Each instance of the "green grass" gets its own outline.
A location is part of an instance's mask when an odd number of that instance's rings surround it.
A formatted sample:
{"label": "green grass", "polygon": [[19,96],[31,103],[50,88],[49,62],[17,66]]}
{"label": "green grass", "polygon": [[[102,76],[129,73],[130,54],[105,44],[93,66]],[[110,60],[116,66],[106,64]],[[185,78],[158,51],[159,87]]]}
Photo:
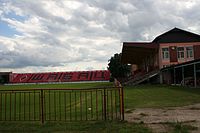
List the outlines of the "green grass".
{"label": "green grass", "polygon": [[0,85],[0,90],[13,89],[24,89],[39,88],[89,88],[107,86],[112,86],[112,83],[108,82],[99,82],[97,83],[74,83],[58,84],[35,84],[19,85]]}
{"label": "green grass", "polygon": [[[190,88],[170,86],[160,85],[140,85],[142,86],[128,87],[124,87],[124,95],[125,109],[133,110],[135,108],[144,108],[148,107],[157,108],[189,105],[191,104],[200,103],[200,88]],[[72,123],[60,122],[52,123],[54,122],[47,122],[43,125],[39,122],[0,122],[0,132],[41,132],[67,132],[69,131],[73,133],[82,132],[102,132],[104,133],[109,132],[113,133],[118,132],[132,132],[147,133],[152,132],[142,124],[137,124],[133,123],[108,121],[90,122],[87,122],[73,122]],[[20,89],[43,88],[86,88],[108,86],[112,86],[112,83],[71,83],[67,84],[46,84],[24,85],[0,86],[0,90],[13,89]],[[177,124],[173,126],[175,132],[188,132],[189,127],[183,125]],[[77,104],[77,108],[79,111],[79,105],[81,104]],[[55,94],[59,96],[59,93]],[[48,99],[48,95],[46,98]],[[61,97],[61,101],[63,100]],[[77,99],[78,101],[81,99]]]}
{"label": "green grass", "polygon": [[193,104],[198,103],[200,102],[200,88],[189,88],[173,86],[157,85],[140,85],[142,86],[129,87],[125,87],[125,88],[124,92],[125,108],[129,109],[140,108],[153,107],[157,108],[164,107],[168,107],[181,106]]}
{"label": "green grass", "polygon": [[[141,108],[148,107],[165,107],[178,106],[182,106],[196,103],[200,102],[200,88],[189,88],[173,86],[157,85],[139,85],[141,86],[130,87],[126,87],[124,88],[124,92],[125,108],[131,109],[132,108],[143,107]],[[18,85],[4,86],[0,86],[0,90],[13,89],[20,89],[41,88],[89,88],[107,86],[112,86],[112,83],[71,83],[67,84],[45,84],[25,85]]]}
{"label": "green grass", "polygon": [[[103,91],[101,90],[96,90],[92,91],[88,90],[79,91],[67,90],[53,90],[49,91],[47,89],[44,93],[44,111],[46,120],[65,120],[69,121],[84,120],[100,120],[104,119],[103,114],[103,95],[102,97]],[[40,95],[40,91],[16,92],[17,93],[2,91],[4,92],[0,93],[0,120],[40,120],[40,102],[41,104]],[[27,85],[1,86],[3,90],[27,89],[28,90],[32,88],[86,88],[101,87],[106,86],[108,87],[112,85],[111,83],[84,83],[80,84],[76,83],[69,84],[61,84],[31,85]],[[107,110],[109,118],[107,119],[119,118],[119,103],[118,99],[119,95],[117,92],[119,90],[112,90],[112,92],[107,90]],[[114,97],[116,93],[116,101],[111,101]],[[113,108],[111,109],[111,104]]]}
{"label": "green grass", "polygon": [[191,125],[183,124],[185,123],[176,122],[174,123],[165,123],[167,124],[173,128],[173,129],[172,133],[191,133],[189,132],[199,129],[196,127]]}
{"label": "green grass", "polygon": [[73,122],[69,123],[63,122],[59,122],[53,123],[55,122],[49,122],[42,125],[39,123],[23,122],[19,123],[19,122],[4,123],[0,123],[0,132],[16,132],[25,133],[30,132],[45,133],[49,132],[58,133],[65,133],[63,132],[70,133],[96,133],[94,132],[101,133],[151,133],[151,130],[145,127],[144,125],[140,124],[131,123],[123,122],[115,122],[111,121],[103,122],[105,121],[100,121],[98,122]]}

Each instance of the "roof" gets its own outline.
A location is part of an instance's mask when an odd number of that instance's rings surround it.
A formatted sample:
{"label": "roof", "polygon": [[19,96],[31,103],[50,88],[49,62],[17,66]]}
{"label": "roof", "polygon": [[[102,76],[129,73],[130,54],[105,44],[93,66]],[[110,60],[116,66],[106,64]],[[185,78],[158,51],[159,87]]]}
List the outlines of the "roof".
{"label": "roof", "polygon": [[126,64],[127,63],[133,64],[136,63],[141,63],[142,61],[141,59],[152,54],[153,53],[155,53],[158,49],[158,45],[153,43],[143,42],[124,42],[123,45],[122,51],[122,55],[121,62]]}
{"label": "roof", "polygon": [[166,67],[162,68],[161,71],[162,71],[175,68],[188,65],[193,64],[199,62],[200,62],[200,59],[196,59],[194,60],[193,60],[185,62],[179,64],[173,65]]}
{"label": "roof", "polygon": [[0,75],[8,75],[12,73],[13,72],[0,72]]}
{"label": "roof", "polygon": [[156,43],[146,42],[124,42],[123,44],[123,48],[125,46],[130,47],[134,47],[147,48],[158,48],[158,45]]}
{"label": "roof", "polygon": [[156,37],[152,42],[155,43],[174,43],[189,42],[200,42],[200,35],[187,31],[180,29],[175,27],[175,28],[172,29]]}

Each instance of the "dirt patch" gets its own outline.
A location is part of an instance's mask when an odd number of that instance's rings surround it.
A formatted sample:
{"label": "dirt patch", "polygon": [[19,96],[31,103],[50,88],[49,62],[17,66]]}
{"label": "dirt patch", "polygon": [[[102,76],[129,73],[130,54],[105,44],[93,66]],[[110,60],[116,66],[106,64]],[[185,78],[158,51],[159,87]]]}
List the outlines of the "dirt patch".
{"label": "dirt patch", "polygon": [[143,123],[144,123],[149,127],[156,133],[167,132],[171,131],[171,127],[167,124],[165,123],[172,123],[177,122],[184,123],[197,127],[198,129],[194,131],[191,132],[195,133],[199,133],[200,131],[200,104],[194,104],[196,105],[192,105],[180,107],[159,108],[138,108],[134,110],[132,110],[131,114],[130,112],[125,114],[125,119],[130,122]]}

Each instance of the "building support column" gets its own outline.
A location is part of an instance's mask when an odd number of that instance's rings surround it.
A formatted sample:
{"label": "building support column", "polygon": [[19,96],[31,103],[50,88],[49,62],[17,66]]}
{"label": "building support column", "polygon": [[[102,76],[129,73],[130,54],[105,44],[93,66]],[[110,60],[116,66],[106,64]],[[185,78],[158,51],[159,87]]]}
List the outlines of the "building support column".
{"label": "building support column", "polygon": [[196,70],[196,64],[194,64],[194,87],[196,88],[197,87],[197,83]]}
{"label": "building support column", "polygon": [[174,67],[174,85],[176,85],[176,71]]}
{"label": "building support column", "polygon": [[184,78],[185,80],[184,70],[184,66],[182,66],[182,76],[183,86],[185,86],[185,81]]}
{"label": "building support column", "polygon": [[161,70],[159,76],[160,74],[160,84],[163,84],[163,72]]}

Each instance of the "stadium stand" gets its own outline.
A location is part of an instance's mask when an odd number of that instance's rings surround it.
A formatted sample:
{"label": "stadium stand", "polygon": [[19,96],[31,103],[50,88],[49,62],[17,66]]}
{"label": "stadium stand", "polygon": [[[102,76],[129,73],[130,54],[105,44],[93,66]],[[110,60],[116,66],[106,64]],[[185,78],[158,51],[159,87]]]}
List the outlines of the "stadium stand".
{"label": "stadium stand", "polygon": [[58,72],[40,73],[12,73],[12,77],[10,83],[40,83],[57,82],[73,82],[90,81],[108,81],[110,78],[110,72],[107,70],[98,70],[94,71],[86,71],[68,72]]}

